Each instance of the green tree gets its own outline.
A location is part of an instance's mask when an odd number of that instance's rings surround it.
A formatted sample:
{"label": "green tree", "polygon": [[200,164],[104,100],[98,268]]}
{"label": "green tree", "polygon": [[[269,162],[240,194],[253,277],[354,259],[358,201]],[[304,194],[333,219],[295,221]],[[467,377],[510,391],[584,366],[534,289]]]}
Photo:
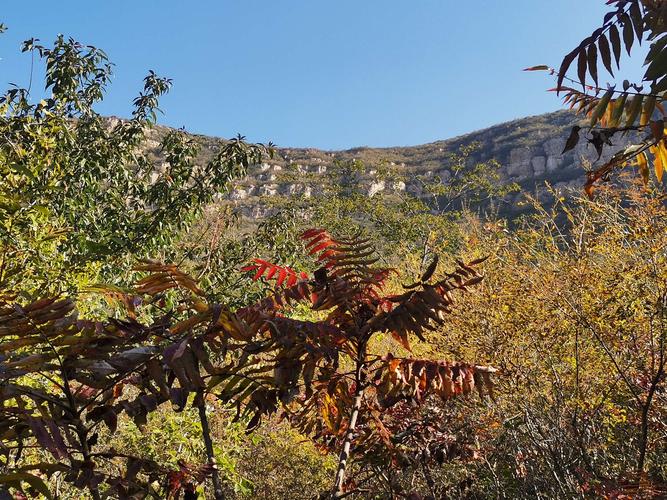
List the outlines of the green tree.
{"label": "green tree", "polygon": [[[402,168],[382,162],[375,165],[366,165],[359,160],[335,160],[324,174],[299,174],[298,181],[312,184],[312,191],[308,196],[295,196],[286,201],[279,197],[268,201],[269,206],[279,211],[297,214],[306,221],[300,227],[311,226],[334,227],[349,235],[361,229],[366,230],[390,265],[401,264],[418,254],[417,272],[423,272],[433,252],[456,252],[459,236],[456,222],[464,211],[494,211],[501,204],[504,196],[519,189],[516,184],[500,182],[500,164],[494,160],[481,162],[474,158],[481,145],[474,143],[460,148],[454,153],[448,155],[442,175],[422,174],[406,174]],[[384,184],[384,189],[370,195],[362,186],[370,180]],[[281,182],[297,182],[293,172],[289,172],[281,177]],[[404,190],[408,182],[417,188],[417,192]]]}
{"label": "green tree", "polygon": [[[45,98],[32,103],[30,89],[10,88],[0,99],[0,269],[0,286],[7,289],[18,288],[20,292],[72,290],[102,278],[122,281],[121,269],[127,269],[131,262],[166,248],[218,193],[225,191],[230,180],[245,173],[247,167],[273,152],[270,146],[246,144],[240,136],[230,141],[220,141],[215,156],[206,163],[196,161],[200,145],[183,131],[164,131],[155,129],[159,100],[169,89],[171,81],[150,72],[144,80],[144,87],[135,100],[131,118],[127,120],[110,120],[99,115],[94,108],[103,98],[111,76],[112,65],[103,51],[60,36],[50,48],[28,39],[22,49],[31,52],[45,63]],[[156,151],[149,150],[147,142],[157,139]]]}

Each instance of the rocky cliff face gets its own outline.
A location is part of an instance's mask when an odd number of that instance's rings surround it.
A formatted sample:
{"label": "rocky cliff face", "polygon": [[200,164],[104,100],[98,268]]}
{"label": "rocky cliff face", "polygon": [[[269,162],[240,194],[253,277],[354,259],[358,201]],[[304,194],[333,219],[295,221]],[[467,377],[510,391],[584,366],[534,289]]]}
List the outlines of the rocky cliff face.
{"label": "rocky cliff face", "polygon": [[[602,162],[624,144],[616,144],[598,160],[594,147],[582,139],[574,150],[561,154],[572,126],[580,119],[566,110],[512,121],[451,139],[410,147],[374,148],[361,147],[343,151],[326,151],[304,148],[279,148],[273,160],[251,168],[247,177],[236,182],[227,198],[247,216],[258,217],[264,215],[267,204],[275,204],[281,197],[302,196],[308,198],[320,192],[323,177],[336,160],[362,160],[365,169],[357,176],[358,189],[371,196],[381,193],[404,191],[417,196],[421,195],[419,177],[431,178],[437,176],[445,184],[450,177],[450,155],[461,147],[477,142],[480,146],[471,159],[475,161],[497,160],[500,164],[501,182],[517,182],[523,191],[539,196],[546,191],[546,182],[557,189],[582,187],[585,180],[584,165]],[[203,145],[202,157],[209,157],[216,149],[219,139],[197,136]],[[389,181],[378,174],[379,170],[387,167],[400,174],[401,180]],[[516,193],[507,200],[511,208],[524,194]]]}
{"label": "rocky cliff face", "polygon": [[[437,176],[446,183],[451,175],[448,169],[451,153],[471,143],[479,143],[480,147],[474,155],[474,161],[497,160],[501,166],[501,182],[517,182],[524,191],[539,196],[546,191],[547,182],[556,189],[583,187],[585,179],[584,166],[605,161],[621,144],[605,152],[599,161],[592,145],[582,139],[575,149],[562,155],[566,139],[571,128],[579,119],[569,112],[561,111],[513,121],[451,139],[413,147],[379,148],[359,148],[343,151],[323,151],[312,149],[279,149],[276,160],[254,167],[246,179],[237,182],[229,196],[247,215],[256,216],[263,214],[263,200],[270,197],[302,195],[308,197],[318,192],[318,176],[323,175],[335,160],[359,159],[365,164],[365,170],[359,178],[359,189],[371,196],[385,192],[406,191],[418,197],[421,193],[417,176]],[[380,165],[388,166],[403,174],[404,181],[390,182],[378,177],[377,172]],[[507,200],[512,204],[524,195],[517,193]]]}

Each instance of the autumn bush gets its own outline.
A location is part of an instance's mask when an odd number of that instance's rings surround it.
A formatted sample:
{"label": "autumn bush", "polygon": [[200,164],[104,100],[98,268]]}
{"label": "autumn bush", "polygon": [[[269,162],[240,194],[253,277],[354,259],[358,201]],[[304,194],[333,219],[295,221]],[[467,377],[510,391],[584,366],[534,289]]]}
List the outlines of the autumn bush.
{"label": "autumn bush", "polygon": [[[485,280],[458,305],[446,327],[422,343],[413,343],[412,350],[420,356],[441,359],[470,359],[499,368],[493,401],[482,404],[465,398],[444,404],[430,397],[424,406],[407,410],[411,422],[428,430],[416,446],[404,448],[397,442],[396,464],[364,461],[352,466],[352,476],[362,481],[357,496],[371,498],[412,493],[438,498],[535,497],[550,498],[638,496],[652,498],[664,495],[666,483],[664,434],[667,423],[664,362],[667,226],[664,192],[656,185],[646,188],[625,177],[622,184],[601,188],[594,200],[579,192],[552,192],[557,204],[548,210],[535,200],[530,201],[534,214],[512,224],[502,220],[486,220],[467,212],[454,229],[459,253],[471,256],[490,255],[485,264]],[[369,349],[406,356],[404,349],[379,336]],[[422,252],[411,250],[403,264],[417,274],[422,263]],[[400,282],[390,281],[388,288],[401,291]],[[442,258],[446,261],[454,257],[445,251]]]}
{"label": "autumn bush", "polygon": [[[665,431],[667,422],[665,382],[666,301],[667,295],[667,222],[664,193],[634,186],[603,190],[594,201],[580,195],[561,200],[553,210],[546,211],[535,202],[535,215],[510,232],[504,225],[468,218],[465,222],[467,244],[492,255],[486,266],[487,278],[453,314],[451,326],[431,343],[441,356],[471,357],[481,362],[493,362],[500,370],[495,404],[480,413],[480,409],[463,412],[465,424],[477,429],[467,443],[477,445],[477,457],[464,467],[459,464],[444,467],[440,472],[458,470],[458,480],[467,482],[470,494],[505,498],[526,497],[563,498],[591,495],[660,495],[665,493]],[[439,494],[458,496],[456,482],[444,481]]]}

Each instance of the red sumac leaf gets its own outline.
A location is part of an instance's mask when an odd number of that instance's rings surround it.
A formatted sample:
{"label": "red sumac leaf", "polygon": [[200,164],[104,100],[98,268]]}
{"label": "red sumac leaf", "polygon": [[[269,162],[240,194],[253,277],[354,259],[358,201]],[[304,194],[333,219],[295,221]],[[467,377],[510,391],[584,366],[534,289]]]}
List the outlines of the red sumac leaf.
{"label": "red sumac leaf", "polygon": [[609,32],[609,39],[611,43],[615,59],[618,69],[619,67],[621,52],[621,43],[619,31],[615,24],[610,27]]}
{"label": "red sumac leaf", "polygon": [[321,251],[330,246],[335,245],[335,242],[331,241],[332,240],[328,240],[320,243],[310,249],[309,254],[310,255],[312,255]]}
{"label": "red sumac leaf", "polygon": [[579,53],[579,48],[576,48],[564,57],[558,72],[557,84],[555,90],[557,93],[560,92],[562,85],[564,79],[570,66]]}
{"label": "red sumac leaf", "polygon": [[583,87],[585,86],[587,65],[587,53],[585,49],[586,48],[582,48],[578,54],[577,67],[577,72],[579,81]]}
{"label": "red sumac leaf", "polygon": [[545,65],[535,65],[537,66],[528,67],[523,69],[523,71],[547,71],[551,69],[549,66]]}
{"label": "red sumac leaf", "polygon": [[477,259],[475,259],[469,262],[468,265],[471,266],[477,265],[485,261],[490,257],[488,255]]}
{"label": "red sumac leaf", "polygon": [[280,287],[283,283],[285,280],[287,276],[287,270],[283,268],[280,268],[277,281],[277,286]]}
{"label": "red sumac leaf", "polygon": [[598,85],[597,57],[597,48],[595,44],[592,44],[588,46],[587,57],[588,70],[596,86]]}
{"label": "red sumac leaf", "polygon": [[631,50],[634,40],[633,24],[630,17],[626,14],[624,14],[620,17],[620,21],[623,27],[623,39],[627,53],[629,55],[631,54]]}
{"label": "red sumac leaf", "polygon": [[611,53],[608,40],[606,36],[602,35],[598,41],[598,45],[602,61],[605,67],[609,73],[613,76],[613,70],[611,60]]}

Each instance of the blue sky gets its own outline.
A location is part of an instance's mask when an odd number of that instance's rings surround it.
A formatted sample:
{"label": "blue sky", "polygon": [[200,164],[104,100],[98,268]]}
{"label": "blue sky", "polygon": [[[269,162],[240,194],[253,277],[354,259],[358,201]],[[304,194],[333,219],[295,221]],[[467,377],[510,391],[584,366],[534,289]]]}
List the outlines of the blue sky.
{"label": "blue sky", "polygon": [[[30,56],[19,53],[20,41],[33,36],[50,43],[59,32],[104,49],[116,65],[113,84],[99,112],[125,117],[146,73],[151,69],[174,80],[174,88],[162,102],[161,123],[199,133],[227,137],[240,133],[253,141],[272,141],[280,146],[305,146],[332,149],[366,146],[414,145],[451,137],[515,118],[560,109],[559,99],[544,91],[554,84],[545,74],[525,73],[520,69],[537,64],[559,65],[563,55],[598,26],[605,11],[604,0],[409,0],[221,0],[183,1],[167,0],[61,1],[7,2],[0,19],[10,30],[0,37],[0,81],[4,89],[10,81],[25,87],[30,77]],[[638,74],[641,60],[636,58],[625,63],[628,74]]]}

